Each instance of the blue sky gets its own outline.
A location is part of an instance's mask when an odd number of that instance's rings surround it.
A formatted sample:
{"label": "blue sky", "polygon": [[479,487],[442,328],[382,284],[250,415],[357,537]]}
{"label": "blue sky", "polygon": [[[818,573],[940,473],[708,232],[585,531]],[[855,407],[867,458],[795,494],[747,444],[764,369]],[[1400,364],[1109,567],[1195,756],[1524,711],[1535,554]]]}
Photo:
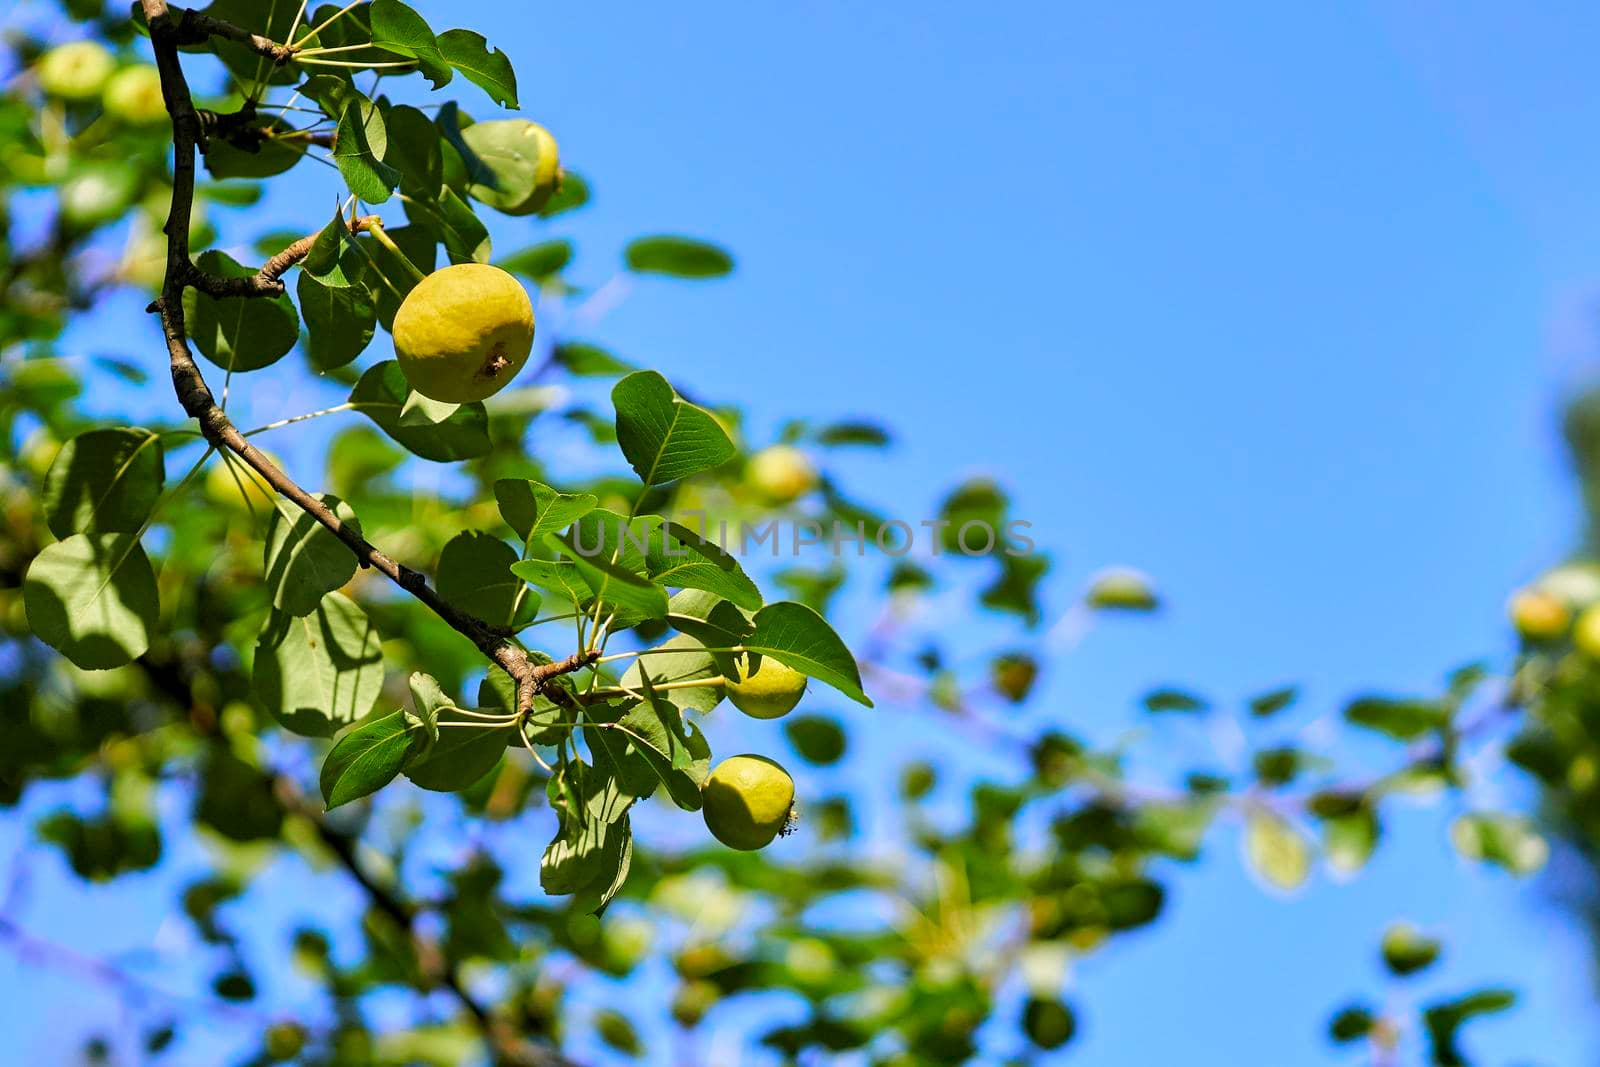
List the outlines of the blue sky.
{"label": "blue sky", "polygon": [[[1179,681],[1231,701],[1288,680],[1306,684],[1305,725],[1359,689],[1427,690],[1461,661],[1507,651],[1502,605],[1508,590],[1569,549],[1577,524],[1553,421],[1561,389],[1592,371],[1600,234],[1592,121],[1600,91],[1591,66],[1600,14],[1575,3],[1281,5],[840,4],[552,5],[459,1],[418,6],[435,24],[479,27],[518,61],[525,113],[549,126],[596,191],[592,208],[556,229],[580,240],[579,275],[604,280],[624,239],[651,229],[712,236],[738,253],[737,276],[702,288],[641,284],[593,337],[699,391],[743,400],[768,431],[788,415],[873,415],[899,431],[893,453],[841,462],[847,480],[905,514],[923,515],[951,483],[974,472],[1000,475],[1058,565],[1049,593],[1058,614],[1090,571],[1115,562],[1155,573],[1172,606],[1158,621],[1101,629],[1049,670],[1047,716],[1102,739],[1138,724],[1132,701],[1155,682]],[[1198,869],[1179,873],[1167,921],[1079,966],[1071,990],[1084,1015],[1081,1063],[1340,1063],[1319,1035],[1331,1008],[1380,986],[1373,948],[1386,920],[1403,914],[1448,936],[1449,963],[1425,993],[1511,983],[1526,999],[1514,1016],[1481,1024],[1470,1043],[1489,1062],[1592,1063],[1596,1042],[1587,955],[1540,885],[1466,867],[1449,854],[1439,808],[1405,812],[1366,874],[1279,900],[1249,883],[1225,834]],[[331,173],[316,167],[271,199],[277,222],[314,228],[332,196]],[[88,348],[149,334],[141,359],[159,349],[152,326],[129,301],[78,338]],[[324,395],[304,388],[249,401],[264,419],[317,406]],[[48,978],[0,1010],[18,1022],[53,1001]],[[505,251],[544,234],[513,220],[494,231]],[[0,959],[0,988],[37,980]],[[132,931],[158,922],[129,904]],[[843,782],[871,777],[858,759]]]}

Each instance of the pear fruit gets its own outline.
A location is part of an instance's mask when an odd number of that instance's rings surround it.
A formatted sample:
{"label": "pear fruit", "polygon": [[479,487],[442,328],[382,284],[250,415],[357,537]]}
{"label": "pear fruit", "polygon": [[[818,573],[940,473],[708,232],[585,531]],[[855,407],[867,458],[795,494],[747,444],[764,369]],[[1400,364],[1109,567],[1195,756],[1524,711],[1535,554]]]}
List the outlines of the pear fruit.
{"label": "pear fruit", "polygon": [[446,267],[427,276],[406,296],[394,318],[392,334],[398,362],[413,390],[436,401],[458,404],[484,400],[507,385],[527,361],[536,328],[531,303],[520,283],[508,272],[487,264],[465,263]]}
{"label": "pear fruit", "polygon": [[776,719],[788,714],[799,702],[806,688],[808,677],[768,656],[761,656],[755,664],[748,653],[738,655],[734,662],[734,674],[726,679],[725,692],[734,705],[746,714],[759,719]]}
{"label": "pear fruit", "polygon": [[702,787],[703,814],[707,827],[716,838],[728,847],[743,851],[753,851],[764,847],[787,828],[792,816],[794,784],[788,773],[775,761],[753,754],[732,756],[717,765]]}

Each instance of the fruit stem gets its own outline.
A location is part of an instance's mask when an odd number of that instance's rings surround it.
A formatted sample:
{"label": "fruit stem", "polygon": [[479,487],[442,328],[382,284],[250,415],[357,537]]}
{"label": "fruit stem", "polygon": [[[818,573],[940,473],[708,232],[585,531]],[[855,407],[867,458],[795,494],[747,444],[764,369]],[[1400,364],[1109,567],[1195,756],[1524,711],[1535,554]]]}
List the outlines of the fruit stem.
{"label": "fruit stem", "polygon": [[388,235],[381,221],[375,218],[368,218],[367,227],[377,241],[400,260],[418,282],[422,281],[427,277],[409,258]]}

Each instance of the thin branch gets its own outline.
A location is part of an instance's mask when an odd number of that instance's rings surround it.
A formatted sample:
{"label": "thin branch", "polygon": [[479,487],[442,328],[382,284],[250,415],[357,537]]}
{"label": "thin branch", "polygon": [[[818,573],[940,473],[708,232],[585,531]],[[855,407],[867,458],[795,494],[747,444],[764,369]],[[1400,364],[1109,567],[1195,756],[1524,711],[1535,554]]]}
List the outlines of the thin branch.
{"label": "thin branch", "polygon": [[293,58],[293,49],[231,23],[196,10],[168,6],[164,0],[141,0],[141,6],[154,34],[154,22],[159,16],[168,19],[167,35],[174,45],[187,45],[200,44],[212,37],[219,37],[244,44],[257,54],[272,61],[276,65],[281,65]]}

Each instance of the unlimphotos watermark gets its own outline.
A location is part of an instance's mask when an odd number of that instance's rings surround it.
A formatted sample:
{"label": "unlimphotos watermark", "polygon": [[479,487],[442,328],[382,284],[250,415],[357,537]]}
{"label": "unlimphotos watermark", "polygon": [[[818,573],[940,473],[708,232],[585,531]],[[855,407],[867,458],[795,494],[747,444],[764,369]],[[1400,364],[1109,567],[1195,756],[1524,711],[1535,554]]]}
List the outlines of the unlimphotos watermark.
{"label": "unlimphotos watermark", "polygon": [[[689,535],[713,543],[730,555],[747,557],[764,553],[774,558],[800,555],[807,550],[822,550],[838,558],[850,553],[865,557],[869,544],[890,557],[906,556],[925,541],[936,558],[949,550],[970,557],[998,555],[1027,556],[1035,550],[1035,541],[1024,532],[1032,529],[1031,521],[1011,520],[999,528],[984,520],[968,520],[958,524],[948,519],[919,520],[915,523],[897,519],[847,522],[837,519],[828,524],[808,519],[775,519],[762,523],[721,520],[712,523],[705,511],[673,512],[674,523]],[[655,540],[654,527],[648,520],[618,521],[614,536],[603,521],[586,529],[583,523],[573,529],[572,546],[580,555],[590,558],[630,544],[641,553],[650,553]],[[667,556],[690,556],[693,551],[669,537],[663,539],[659,549]]]}

